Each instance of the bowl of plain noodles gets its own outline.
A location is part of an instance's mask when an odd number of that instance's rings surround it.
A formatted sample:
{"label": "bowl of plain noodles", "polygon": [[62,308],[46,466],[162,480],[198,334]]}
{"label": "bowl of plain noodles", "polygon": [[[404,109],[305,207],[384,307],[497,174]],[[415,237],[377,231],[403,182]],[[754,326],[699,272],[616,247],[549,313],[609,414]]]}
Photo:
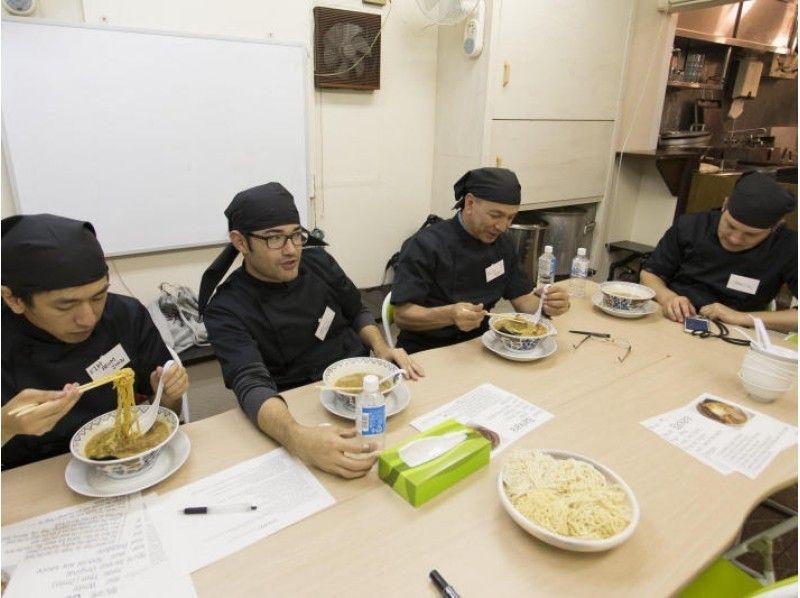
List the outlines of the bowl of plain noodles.
{"label": "bowl of plain noodles", "polygon": [[609,308],[624,311],[629,311],[643,308],[647,302],[655,297],[655,291],[649,287],[636,283],[620,281],[610,281],[600,284],[600,288],[602,295],[603,305]]}
{"label": "bowl of plain noodles", "polygon": [[[363,390],[363,378],[367,375],[376,375],[380,380],[398,372],[399,368],[393,363],[376,357],[355,357],[345,359],[335,362],[326,368],[322,377],[324,386],[334,391],[337,397],[352,407],[355,407],[355,397]],[[381,393],[385,395],[391,392],[404,378],[400,375],[396,375],[381,383],[380,388]]]}
{"label": "bowl of plain noodles", "polygon": [[133,387],[133,372],[127,368],[119,371],[118,380],[114,380],[114,386],[117,391],[117,409],[103,414],[84,424],[73,436],[70,443],[70,451],[73,457],[112,478],[123,479],[143,473],[153,465],[161,450],[174,436],[178,429],[179,423],[177,414],[163,406],[159,407],[156,421],[146,433],[142,434],[139,428],[139,418],[150,405],[135,405]]}
{"label": "bowl of plain noodles", "polygon": [[550,320],[543,318],[536,322],[533,315],[525,313],[502,313],[491,315],[489,322],[489,327],[501,340],[504,346],[508,349],[516,351],[529,351],[533,349],[544,339],[557,333],[555,327]]}
{"label": "bowl of plain noodles", "polygon": [[565,451],[545,449],[520,449],[511,454],[506,460],[498,477],[498,490],[501,502],[513,520],[529,533],[542,541],[565,550],[584,552],[594,552],[608,550],[626,541],[633,533],[638,524],[640,513],[638,503],[629,486],[616,473],[593,460],[581,455]]}

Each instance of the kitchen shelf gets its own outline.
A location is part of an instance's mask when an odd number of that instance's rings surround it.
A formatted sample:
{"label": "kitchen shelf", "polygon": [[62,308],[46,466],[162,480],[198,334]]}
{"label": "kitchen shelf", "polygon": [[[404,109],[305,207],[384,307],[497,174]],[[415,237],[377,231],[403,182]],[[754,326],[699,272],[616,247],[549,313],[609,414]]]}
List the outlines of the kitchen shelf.
{"label": "kitchen shelf", "polygon": [[695,82],[673,81],[667,81],[667,87],[671,88],[690,89],[719,90],[723,90],[723,85],[720,83],[705,83]]}

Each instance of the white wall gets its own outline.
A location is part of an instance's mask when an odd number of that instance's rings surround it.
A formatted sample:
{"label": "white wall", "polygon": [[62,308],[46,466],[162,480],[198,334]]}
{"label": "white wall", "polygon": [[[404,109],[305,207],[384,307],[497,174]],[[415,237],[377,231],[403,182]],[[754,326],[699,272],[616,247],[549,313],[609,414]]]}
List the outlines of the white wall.
{"label": "white wall", "polygon": [[[379,285],[385,263],[430,212],[437,61],[437,28],[428,26],[411,0],[394,0],[387,23],[388,5],[378,10],[354,0],[322,3],[311,0],[227,0],[221,3],[204,0],[39,0],[40,7],[34,17],[70,21],[103,22],[117,26],[306,43],[312,65],[313,6],[319,5],[363,11],[380,11],[386,24],[382,34],[381,90],[374,92],[313,91],[313,81],[309,72],[309,109],[310,159],[316,194],[311,201],[309,224],[324,229],[330,250],[358,287]],[[156,296],[158,283],[166,280],[197,288],[203,271],[220,249],[216,247],[111,259],[113,290],[127,290],[146,303]],[[15,213],[4,159],[2,162],[2,216]],[[242,189],[230,189],[230,198]],[[208,216],[225,219],[221,213]]]}

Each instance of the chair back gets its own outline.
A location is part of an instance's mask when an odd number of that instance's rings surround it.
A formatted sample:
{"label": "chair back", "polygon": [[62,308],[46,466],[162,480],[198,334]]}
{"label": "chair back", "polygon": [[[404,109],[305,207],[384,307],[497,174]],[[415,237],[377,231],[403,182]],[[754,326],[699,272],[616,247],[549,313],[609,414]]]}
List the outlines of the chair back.
{"label": "chair back", "polygon": [[395,339],[391,329],[391,327],[394,321],[394,307],[391,302],[391,291],[385,297],[382,304],[381,313],[381,318],[386,342],[391,348],[395,348]]}

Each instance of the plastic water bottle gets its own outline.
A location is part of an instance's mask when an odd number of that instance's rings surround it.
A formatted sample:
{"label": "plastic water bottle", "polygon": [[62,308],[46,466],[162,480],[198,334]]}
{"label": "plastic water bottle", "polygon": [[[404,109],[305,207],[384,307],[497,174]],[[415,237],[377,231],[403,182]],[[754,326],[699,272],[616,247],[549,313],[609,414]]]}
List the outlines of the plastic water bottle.
{"label": "plastic water bottle", "polygon": [[[359,435],[368,441],[377,444],[377,450],[383,449],[386,424],[386,399],[379,389],[379,378],[374,375],[366,375],[363,380],[363,390],[356,398],[356,427]],[[369,456],[364,453],[364,457]]]}
{"label": "plastic water bottle", "polygon": [[577,254],[573,259],[571,265],[571,269],[569,285],[569,292],[571,296],[578,297],[584,297],[585,293],[586,281],[589,269],[589,260],[586,254],[586,249],[581,247],[577,249]]}
{"label": "plastic water bottle", "polygon": [[539,258],[538,263],[537,280],[536,287],[546,284],[551,284],[555,282],[556,264],[556,258],[553,253],[553,247],[547,244],[544,248],[544,252]]}

